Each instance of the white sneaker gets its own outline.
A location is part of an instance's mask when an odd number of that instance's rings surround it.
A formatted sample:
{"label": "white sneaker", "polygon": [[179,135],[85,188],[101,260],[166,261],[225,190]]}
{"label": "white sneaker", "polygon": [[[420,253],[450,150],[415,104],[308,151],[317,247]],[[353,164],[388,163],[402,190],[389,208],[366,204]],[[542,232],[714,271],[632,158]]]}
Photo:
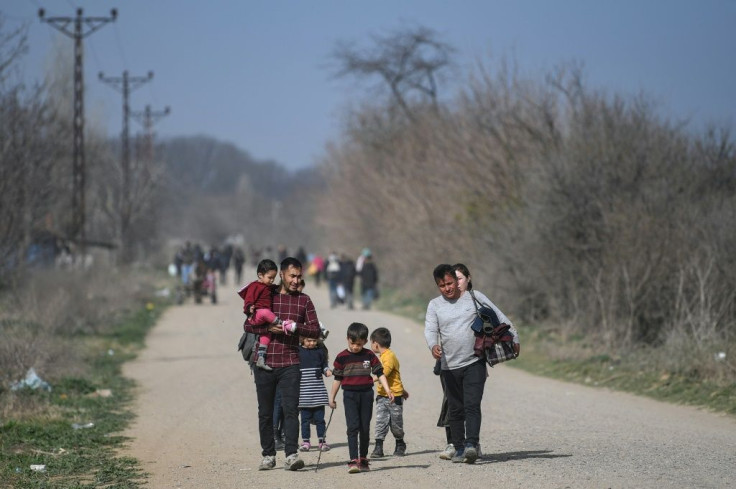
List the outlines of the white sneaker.
{"label": "white sneaker", "polygon": [[439,456],[440,459],[447,460],[452,460],[453,456],[455,455],[456,451],[453,444],[448,444],[446,448],[443,450]]}
{"label": "white sneaker", "polygon": [[300,469],[304,467],[304,461],[300,459],[298,453],[294,453],[286,457],[285,464],[285,470],[295,471]]}
{"label": "white sneaker", "polygon": [[276,457],[274,456],[264,456],[264,457],[261,463],[258,468],[258,470],[269,470],[274,468],[276,463]]}

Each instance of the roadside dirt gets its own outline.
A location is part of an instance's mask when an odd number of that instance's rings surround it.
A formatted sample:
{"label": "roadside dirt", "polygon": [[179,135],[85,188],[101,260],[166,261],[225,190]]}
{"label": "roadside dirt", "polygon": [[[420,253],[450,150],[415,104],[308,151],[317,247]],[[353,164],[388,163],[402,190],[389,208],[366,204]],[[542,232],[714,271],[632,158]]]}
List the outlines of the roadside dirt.
{"label": "roadside dirt", "polygon": [[[278,453],[276,470],[257,471],[261,458],[257,424],[257,406],[252,375],[236,349],[242,322],[241,302],[232,285],[218,287],[218,305],[188,303],[170,308],[147,338],[147,346],[137,360],[125,365],[124,374],[138,381],[137,420],[125,434],[133,438],[125,454],[138,458],[150,476],[148,488],[205,488],[282,487],[317,488],[343,485],[439,488],[453,487],[640,488],[682,487],[715,488],[733,487],[736,476],[736,419],[620,393],[536,377],[502,364],[490,370],[484,398],[481,438],[484,455],[475,465],[456,464],[438,459],[439,451],[445,447],[444,430],[436,427],[441,398],[440,380],[432,374],[433,361],[424,341],[422,324],[379,311],[329,309],[326,288],[309,283],[305,291],[313,298],[321,321],[331,330],[327,343],[332,356],[345,347],[345,328],[353,320],[367,324],[370,329],[384,325],[393,332],[393,349],[401,363],[402,377],[411,396],[404,406],[407,456],[373,461],[372,472],[348,475],[345,421],[339,397],[327,438],[333,449],[322,454],[319,470],[315,471],[318,452],[300,453],[307,466],[296,473],[283,470],[284,453]],[[390,434],[385,447],[392,453],[394,444]]]}

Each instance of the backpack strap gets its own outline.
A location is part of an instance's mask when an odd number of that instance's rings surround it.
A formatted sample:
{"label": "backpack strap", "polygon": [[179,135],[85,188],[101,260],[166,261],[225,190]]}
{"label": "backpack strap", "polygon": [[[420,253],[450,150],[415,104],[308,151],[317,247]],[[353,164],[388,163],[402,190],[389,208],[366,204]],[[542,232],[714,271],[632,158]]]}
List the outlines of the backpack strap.
{"label": "backpack strap", "polygon": [[492,307],[485,305],[478,300],[472,290],[468,290],[472,296],[475,308],[478,315],[480,317],[479,305],[483,307],[488,310],[492,326],[495,327],[499,326],[501,324],[499,319],[495,311]]}

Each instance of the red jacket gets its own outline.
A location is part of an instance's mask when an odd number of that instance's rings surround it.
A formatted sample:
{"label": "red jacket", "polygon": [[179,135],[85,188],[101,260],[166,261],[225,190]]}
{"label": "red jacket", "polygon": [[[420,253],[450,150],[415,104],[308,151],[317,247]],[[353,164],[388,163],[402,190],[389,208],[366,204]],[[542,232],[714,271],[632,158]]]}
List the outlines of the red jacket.
{"label": "red jacket", "polygon": [[258,281],[254,281],[239,290],[238,293],[244,300],[244,314],[249,315],[248,311],[251,305],[254,305],[256,310],[259,309],[272,309],[272,298],[276,288],[274,285],[267,285]]}

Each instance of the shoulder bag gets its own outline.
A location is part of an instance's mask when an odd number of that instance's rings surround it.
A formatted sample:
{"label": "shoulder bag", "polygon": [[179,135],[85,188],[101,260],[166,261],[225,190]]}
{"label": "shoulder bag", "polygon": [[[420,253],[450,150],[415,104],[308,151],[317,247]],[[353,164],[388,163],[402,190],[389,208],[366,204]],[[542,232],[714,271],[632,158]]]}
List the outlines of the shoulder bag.
{"label": "shoulder bag", "polygon": [[484,305],[477,300],[472,290],[470,290],[477,316],[470,328],[475,332],[475,343],[474,345],[475,355],[486,360],[491,367],[499,363],[514,359],[518,356],[514,350],[513,337],[508,324],[500,323],[497,315],[493,309]]}

